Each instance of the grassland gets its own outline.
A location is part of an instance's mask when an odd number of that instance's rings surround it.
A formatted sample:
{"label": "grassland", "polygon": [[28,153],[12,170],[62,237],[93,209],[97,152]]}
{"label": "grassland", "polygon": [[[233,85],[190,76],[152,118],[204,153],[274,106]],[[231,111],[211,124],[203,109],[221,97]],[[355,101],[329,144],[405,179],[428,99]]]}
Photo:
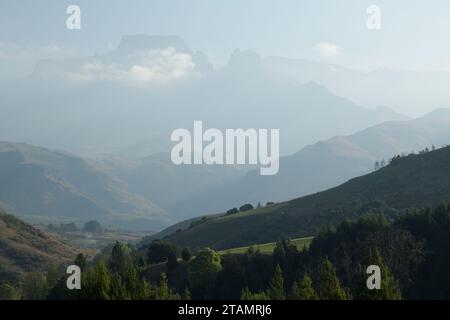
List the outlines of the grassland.
{"label": "grassland", "polygon": [[[269,242],[271,243],[259,244],[252,246],[257,249],[262,253],[265,254],[272,254],[276,245],[276,242]],[[304,238],[299,238],[291,240],[292,243],[296,245],[296,247],[300,250],[304,248],[308,248],[313,238],[314,237],[306,237]],[[244,246],[246,247],[241,247],[228,249],[220,251],[218,252],[221,254],[242,254],[246,252],[250,247],[251,246]]]}

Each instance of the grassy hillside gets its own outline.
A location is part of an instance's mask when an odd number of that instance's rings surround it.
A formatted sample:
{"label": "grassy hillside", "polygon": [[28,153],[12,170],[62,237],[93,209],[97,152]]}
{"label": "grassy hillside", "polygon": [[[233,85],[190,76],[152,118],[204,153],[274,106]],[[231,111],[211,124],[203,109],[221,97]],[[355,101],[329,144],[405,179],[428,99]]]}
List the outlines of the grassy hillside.
{"label": "grassy hillside", "polygon": [[127,190],[125,183],[105,173],[81,158],[61,152],[19,143],[0,142],[0,205],[12,213],[19,213],[30,221],[37,222],[52,222],[60,220],[78,221],[83,222],[94,219],[101,221],[105,225],[153,230],[166,225],[171,221],[165,211],[154,205],[149,201]]}
{"label": "grassy hillside", "polygon": [[74,259],[77,253],[76,249],[55,237],[49,235],[25,223],[11,215],[0,212],[0,282],[4,280],[16,280],[22,276],[25,272],[36,271],[40,271],[45,272],[50,264],[68,263]]}
{"label": "grassy hillside", "polygon": [[[253,247],[258,250],[262,253],[265,254],[272,254],[274,250],[277,243],[275,242],[269,242],[271,243],[259,244],[253,246]],[[301,250],[304,248],[308,248],[313,239],[313,237],[306,237],[304,238],[292,239],[291,242],[293,244],[297,247],[297,249]],[[243,254],[252,246],[246,246],[244,247],[232,248],[219,251],[220,254]]]}
{"label": "grassy hillside", "polygon": [[318,193],[271,206],[233,215],[212,218],[166,237],[166,240],[196,248],[207,246],[222,249],[276,241],[282,237],[289,238],[304,237],[314,235],[324,226],[336,224],[347,218],[357,217],[367,212],[377,212],[383,210],[385,214],[392,215],[396,214],[398,210],[411,207],[433,206],[444,200],[450,201],[450,146],[441,149],[417,155],[411,155],[394,160],[391,164],[375,172],[351,180],[337,187]]}

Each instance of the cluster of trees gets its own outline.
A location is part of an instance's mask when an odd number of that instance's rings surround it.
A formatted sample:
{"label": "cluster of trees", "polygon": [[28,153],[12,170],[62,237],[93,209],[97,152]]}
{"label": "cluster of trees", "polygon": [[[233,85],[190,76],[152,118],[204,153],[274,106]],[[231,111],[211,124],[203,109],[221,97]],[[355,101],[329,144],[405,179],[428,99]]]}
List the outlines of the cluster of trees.
{"label": "cluster of trees", "polygon": [[239,209],[235,207],[236,208],[229,209],[226,213],[226,215],[230,215],[240,213],[238,212],[243,212],[253,210],[254,208],[254,206],[253,205],[248,203],[249,204],[245,204],[239,207]]}
{"label": "cluster of trees", "polygon": [[[52,232],[76,232],[80,230],[75,223],[71,222],[72,223],[63,223],[59,225],[51,224],[48,225],[47,229]],[[93,220],[85,223],[83,228],[81,229],[83,232],[96,233],[102,233],[103,229],[101,225],[98,221]]]}
{"label": "cluster of trees", "polygon": [[0,283],[0,300],[17,300],[21,299],[30,300],[41,300],[46,298],[49,292],[57,283],[63,271],[62,266],[50,265],[46,273],[36,272],[31,272],[27,273],[19,284],[14,285],[8,282]]}
{"label": "cluster of trees", "polygon": [[[19,293],[9,284],[0,284],[0,297],[42,299],[240,299],[248,300],[260,299],[329,299],[333,300],[350,299],[450,299],[450,207],[445,203],[433,209],[411,209],[389,221],[381,214],[366,215],[356,220],[346,221],[333,228],[328,228],[316,236],[309,247],[300,250],[288,240],[279,240],[272,254],[264,254],[250,247],[245,254],[221,254],[209,248],[193,253],[187,248],[182,248],[160,241],[154,241],[146,247],[137,249],[117,242],[107,255],[100,255],[88,263],[83,255],[79,255],[75,262],[82,270],[82,290],[66,290],[66,277],[54,270],[44,274],[30,273],[24,280]],[[381,290],[369,290],[366,284],[369,276],[366,271],[368,265],[378,265],[381,271]]]}
{"label": "cluster of trees", "polygon": [[[229,209],[226,213],[226,215],[230,215],[240,213],[238,212],[242,212],[249,211],[255,209],[253,205],[249,203],[248,203],[239,207],[239,209],[235,207],[236,208]],[[268,207],[274,204],[274,202],[267,202],[266,206]],[[261,208],[262,207],[261,203],[257,203],[257,208]]]}

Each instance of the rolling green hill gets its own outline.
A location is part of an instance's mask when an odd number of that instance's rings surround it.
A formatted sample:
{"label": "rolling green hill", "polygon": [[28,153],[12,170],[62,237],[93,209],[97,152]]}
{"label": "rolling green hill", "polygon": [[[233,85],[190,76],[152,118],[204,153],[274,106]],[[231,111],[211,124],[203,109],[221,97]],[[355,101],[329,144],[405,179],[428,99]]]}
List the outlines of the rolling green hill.
{"label": "rolling green hill", "polygon": [[337,187],[321,192],[271,206],[233,215],[214,217],[165,237],[165,240],[197,248],[208,246],[218,249],[223,249],[277,241],[282,237],[287,238],[294,238],[310,236],[315,234],[323,227],[337,224],[345,219],[359,216],[367,212],[383,212],[388,216],[393,216],[401,209],[413,207],[433,206],[442,201],[450,201],[450,146],[441,149],[417,155],[413,154],[393,160],[391,164],[375,172],[351,180]]}
{"label": "rolling green hill", "polygon": [[46,272],[50,264],[57,264],[73,261],[77,253],[76,249],[53,236],[47,234],[25,223],[11,215],[0,212],[0,282],[7,280],[14,281],[19,279],[24,273],[32,271],[39,271]]}

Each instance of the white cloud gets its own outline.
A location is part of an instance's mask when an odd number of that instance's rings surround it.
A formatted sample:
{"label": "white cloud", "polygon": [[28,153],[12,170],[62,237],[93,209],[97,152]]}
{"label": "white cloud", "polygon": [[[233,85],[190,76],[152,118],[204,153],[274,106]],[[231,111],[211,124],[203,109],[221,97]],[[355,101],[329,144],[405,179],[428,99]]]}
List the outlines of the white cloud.
{"label": "white cloud", "polygon": [[121,61],[117,63],[106,64],[102,62],[92,62],[82,65],[78,70],[65,72],[65,77],[73,81],[95,81],[97,80],[104,81],[125,82],[138,84],[143,83],[156,83],[160,84],[194,75],[195,75],[195,65],[190,54],[184,53],[177,53],[173,47],[160,50],[148,50],[134,53],[126,57],[126,61]]}
{"label": "white cloud", "polygon": [[322,57],[327,58],[332,58],[337,57],[340,53],[341,55],[342,50],[338,45],[324,41],[316,44],[314,48]]}

